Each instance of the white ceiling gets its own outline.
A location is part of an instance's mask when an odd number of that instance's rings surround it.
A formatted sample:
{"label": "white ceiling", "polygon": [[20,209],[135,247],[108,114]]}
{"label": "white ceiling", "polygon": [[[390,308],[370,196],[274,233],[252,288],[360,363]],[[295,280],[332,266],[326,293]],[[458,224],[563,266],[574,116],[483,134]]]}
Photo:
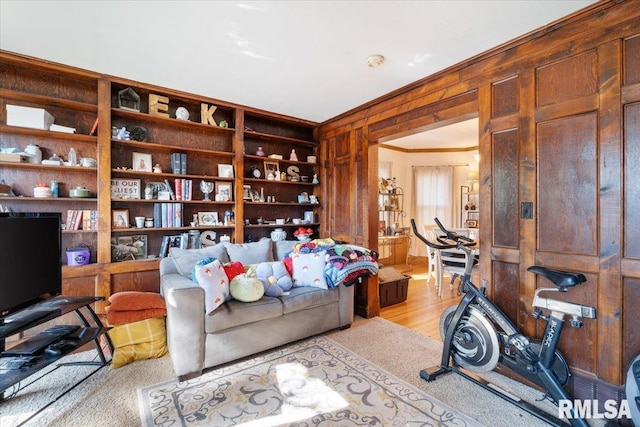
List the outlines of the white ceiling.
{"label": "white ceiling", "polygon": [[[90,70],[162,86],[318,122],[325,121],[369,101],[554,21],[596,2],[592,0],[473,0],[384,1],[380,0],[322,1],[298,1],[128,0],[0,0],[0,49],[37,57]],[[366,58],[372,54],[383,54],[387,61],[379,68],[368,68]]]}

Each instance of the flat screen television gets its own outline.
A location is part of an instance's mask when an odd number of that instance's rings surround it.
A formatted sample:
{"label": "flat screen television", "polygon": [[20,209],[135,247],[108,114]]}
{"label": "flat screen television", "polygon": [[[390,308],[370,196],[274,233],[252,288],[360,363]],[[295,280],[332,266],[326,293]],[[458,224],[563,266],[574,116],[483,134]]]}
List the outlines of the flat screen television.
{"label": "flat screen television", "polygon": [[0,325],[4,323],[5,317],[35,303],[52,297],[61,293],[62,289],[61,270],[61,213],[10,213],[0,212]]}

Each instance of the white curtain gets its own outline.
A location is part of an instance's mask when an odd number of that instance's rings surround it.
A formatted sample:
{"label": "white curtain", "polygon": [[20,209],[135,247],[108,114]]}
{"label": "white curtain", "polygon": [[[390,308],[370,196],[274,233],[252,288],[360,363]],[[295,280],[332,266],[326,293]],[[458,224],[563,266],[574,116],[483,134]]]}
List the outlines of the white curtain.
{"label": "white curtain", "polygon": [[[453,227],[453,215],[454,211],[453,206],[454,201],[453,192],[453,166],[413,166],[413,193],[411,211],[411,218],[415,219],[417,230],[423,235],[424,225],[435,225],[434,218],[438,218],[445,227]],[[416,239],[417,244],[413,245],[413,255],[420,256],[427,256],[426,246],[420,241]]]}

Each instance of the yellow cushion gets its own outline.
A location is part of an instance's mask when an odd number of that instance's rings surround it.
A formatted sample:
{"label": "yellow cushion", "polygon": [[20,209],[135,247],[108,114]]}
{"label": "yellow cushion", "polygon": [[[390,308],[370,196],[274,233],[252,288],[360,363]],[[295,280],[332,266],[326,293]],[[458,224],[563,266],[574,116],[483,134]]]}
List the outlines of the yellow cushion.
{"label": "yellow cushion", "polygon": [[118,368],[134,361],[161,357],[168,353],[166,336],[165,317],[156,317],[113,327],[108,332],[109,337],[114,347],[114,352],[111,363],[111,368]]}

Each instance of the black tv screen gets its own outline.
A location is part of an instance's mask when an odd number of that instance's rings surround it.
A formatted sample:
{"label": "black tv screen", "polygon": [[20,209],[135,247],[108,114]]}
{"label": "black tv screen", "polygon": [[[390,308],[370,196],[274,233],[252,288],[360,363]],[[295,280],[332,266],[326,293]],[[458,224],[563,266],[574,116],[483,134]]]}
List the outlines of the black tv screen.
{"label": "black tv screen", "polygon": [[61,213],[0,213],[0,319],[10,314],[39,301],[61,293],[62,289],[61,272]]}

